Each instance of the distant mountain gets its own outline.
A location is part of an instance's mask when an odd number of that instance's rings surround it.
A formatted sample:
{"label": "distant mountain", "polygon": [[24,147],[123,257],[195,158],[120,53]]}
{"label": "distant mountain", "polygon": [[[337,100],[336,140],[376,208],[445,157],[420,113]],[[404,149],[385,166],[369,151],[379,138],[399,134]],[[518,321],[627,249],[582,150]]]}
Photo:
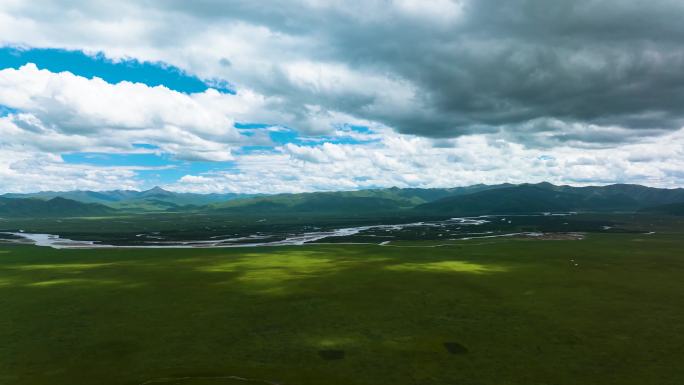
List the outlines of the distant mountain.
{"label": "distant mountain", "polygon": [[562,186],[557,186],[547,183],[542,183],[537,186],[544,186],[559,191],[576,193],[584,196],[588,199],[592,199],[598,204],[611,209],[623,207],[629,207],[634,208],[634,203],[639,207],[653,206],[672,203],[684,202],[684,189],[680,188],[672,189],[667,189],[655,188],[632,184],[616,184],[604,186],[590,186],[584,187]]}
{"label": "distant mountain", "polygon": [[488,185],[482,184],[471,185],[471,186],[448,188],[399,188],[395,187],[383,189],[352,191],[346,193],[355,196],[370,196],[385,197],[389,199],[406,199],[416,203],[425,203],[448,197],[470,194],[476,192],[515,186],[511,184]]}
{"label": "distant mountain", "polygon": [[[215,193],[211,194],[177,193],[158,187],[143,191],[123,190],[101,191],[75,191],[57,192],[51,191],[23,194],[9,193],[1,196],[8,198],[32,198],[45,200],[60,197],[86,203],[97,203],[125,211],[167,211],[197,209],[203,205],[209,210],[216,209],[232,211],[247,211],[253,204],[260,211],[264,211],[270,201],[275,211],[279,207],[288,209],[297,208],[310,212],[314,206],[324,210],[342,209],[347,204],[360,208],[365,205],[370,209],[388,209],[400,207],[409,207],[446,197],[466,194],[485,190],[513,186],[508,184],[490,186],[481,184],[466,187],[446,188],[390,188],[349,191],[270,195],[226,193],[222,194]],[[384,200],[397,202],[390,203]],[[244,202],[231,202],[239,200]],[[340,208],[335,208],[336,203]]]}
{"label": "distant mountain", "polygon": [[143,191],[137,194],[136,193],[136,197],[141,198],[164,198],[173,197],[179,194],[164,189],[158,186],[156,186],[151,189]]}
{"label": "distant mountain", "polygon": [[684,216],[684,201],[679,203],[674,203],[656,206],[648,207],[638,211],[642,213],[656,214],[671,215],[680,216]]}
{"label": "distant mountain", "polygon": [[21,194],[22,193],[10,193],[2,195],[2,197],[9,198],[30,198],[46,200],[51,199],[56,197],[60,197],[86,203],[100,203],[104,204],[114,202],[125,199],[139,192],[136,191],[125,190],[105,191],[100,192],[96,191],[78,191],[57,192],[49,191],[42,192]]}
{"label": "distant mountain", "polygon": [[27,198],[12,198],[0,197],[0,217],[73,217],[102,216],[114,214],[116,210],[101,204],[91,203],[84,203],[68,199],[57,197],[47,200]]}
{"label": "distant mountain", "polygon": [[283,194],[274,196],[235,200],[225,203],[207,206],[207,208],[214,212],[262,214],[292,213],[321,214],[337,213],[347,215],[397,210],[403,207],[413,207],[414,203],[406,199],[392,199],[370,196],[357,196],[340,193],[308,193],[304,194]]}
{"label": "distant mountain", "polygon": [[182,209],[187,206],[202,206],[217,202],[223,202],[235,199],[256,196],[252,194],[238,194],[234,193],[216,194],[177,193],[166,190],[160,187],[155,187],[146,191],[123,190],[101,191],[78,191],[56,192],[51,191],[25,194],[6,194],[1,197],[8,198],[32,198],[45,200],[60,197],[86,203],[96,203],[106,205],[113,208],[129,211],[165,211],[177,209]]}
{"label": "distant mountain", "polygon": [[552,212],[569,211],[575,208],[579,197],[569,193],[553,191],[539,186],[526,185],[476,192],[471,194],[449,197],[417,206],[416,211],[448,215],[476,215],[542,212]]}
{"label": "distant mountain", "polygon": [[385,212],[411,208],[421,204],[442,198],[469,194],[475,192],[508,187],[513,185],[503,184],[505,185],[476,185],[467,187],[422,189],[418,188],[391,188],[350,191],[323,192],[288,194],[281,194],[243,199],[209,205],[206,209],[214,211],[242,213],[332,213],[351,214]]}
{"label": "distant mountain", "polygon": [[209,210],[223,212],[264,214],[273,213],[301,213],[310,214],[314,213],[327,214],[339,213],[345,215],[355,215],[365,213],[375,213],[401,210],[410,208],[420,204],[444,197],[468,193],[496,187],[492,186],[479,185],[470,187],[425,189],[413,188],[402,189],[395,187],[390,188],[349,191],[322,192],[287,194],[281,194],[234,200],[227,202],[212,204],[205,208]]}
{"label": "distant mountain", "polygon": [[645,207],[661,204],[684,201],[684,189],[660,189],[634,185],[619,185],[583,187],[558,186],[547,183],[527,184],[481,191],[470,194],[449,197],[416,206],[415,211],[427,213],[441,213],[445,215],[475,215],[570,211],[633,212]]}
{"label": "distant mountain", "polygon": [[573,211],[635,212],[646,208],[684,202],[684,189],[661,189],[635,185],[622,184],[583,187],[559,186],[548,183],[514,185],[510,184],[484,185],[450,188],[389,188],[347,191],[265,195],[233,194],[200,194],[172,192],[159,187],[144,191],[118,190],[97,192],[93,191],[46,192],[28,194],[5,194],[3,198],[30,199],[31,204],[36,205],[35,201],[50,201],[57,197],[81,203],[99,204],[124,212],[161,212],[194,211],[243,214],[296,214],[355,215],[394,212],[399,212],[414,215],[473,215]]}

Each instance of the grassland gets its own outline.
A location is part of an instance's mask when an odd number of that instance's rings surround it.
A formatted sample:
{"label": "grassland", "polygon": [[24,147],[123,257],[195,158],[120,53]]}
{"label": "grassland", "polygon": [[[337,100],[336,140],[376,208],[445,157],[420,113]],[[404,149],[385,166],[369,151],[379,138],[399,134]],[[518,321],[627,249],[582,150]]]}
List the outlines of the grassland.
{"label": "grassland", "polygon": [[[446,247],[434,247],[436,242],[398,242],[394,248],[370,245],[313,245],[297,247],[217,249],[59,250],[29,246],[2,246],[0,254],[0,384],[14,385],[147,384],[221,385],[272,383],[297,385],[470,384],[602,384],[681,384],[684,380],[684,306],[684,238],[678,230],[653,234],[591,234],[583,241],[552,241],[509,239],[465,240]],[[229,376],[265,381],[244,382]]]}

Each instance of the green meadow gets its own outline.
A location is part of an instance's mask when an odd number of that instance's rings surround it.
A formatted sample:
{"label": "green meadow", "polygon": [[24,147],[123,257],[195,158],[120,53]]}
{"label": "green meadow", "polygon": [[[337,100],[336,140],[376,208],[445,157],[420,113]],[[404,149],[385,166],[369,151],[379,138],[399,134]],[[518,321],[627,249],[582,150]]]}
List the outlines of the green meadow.
{"label": "green meadow", "polygon": [[441,246],[434,242],[395,243],[391,246],[341,245],[213,249],[133,249],[59,250],[29,246],[0,246],[0,385],[140,385],[147,384],[212,385],[257,384],[325,385],[540,384],[663,385],[684,383],[684,238],[679,233],[659,234],[591,234],[584,240],[477,239]]}

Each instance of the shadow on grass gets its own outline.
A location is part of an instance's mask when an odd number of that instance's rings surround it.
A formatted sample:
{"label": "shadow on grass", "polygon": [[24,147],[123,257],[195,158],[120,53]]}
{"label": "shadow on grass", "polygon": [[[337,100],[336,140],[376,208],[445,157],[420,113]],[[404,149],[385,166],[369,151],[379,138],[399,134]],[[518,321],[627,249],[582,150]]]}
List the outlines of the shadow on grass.
{"label": "shadow on grass", "polygon": [[228,376],[185,376],[173,377],[157,378],[145,381],[138,385],[221,385],[251,384],[274,385],[279,385],[278,383],[260,379],[245,378],[237,376],[230,375]]}

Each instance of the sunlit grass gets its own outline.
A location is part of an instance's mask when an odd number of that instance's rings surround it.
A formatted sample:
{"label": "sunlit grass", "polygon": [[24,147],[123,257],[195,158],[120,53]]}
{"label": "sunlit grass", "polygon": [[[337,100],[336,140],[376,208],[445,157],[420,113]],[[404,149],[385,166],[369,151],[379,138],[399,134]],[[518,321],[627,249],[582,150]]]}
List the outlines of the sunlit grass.
{"label": "sunlit grass", "polygon": [[294,253],[281,253],[276,252],[267,254],[248,254],[235,260],[224,261],[199,268],[200,271],[215,272],[244,271],[278,270],[304,274],[313,273],[324,270],[335,269],[341,263],[336,261],[331,257],[318,257],[313,254],[304,252]]}
{"label": "sunlit grass", "polygon": [[502,272],[507,271],[507,268],[499,265],[489,265],[463,261],[440,261],[438,262],[414,263],[407,263],[391,265],[386,267],[388,270],[403,271],[428,272],[435,272],[448,273],[452,272],[481,274],[485,273]]}
{"label": "sunlit grass", "polygon": [[70,263],[66,264],[39,264],[21,265],[9,267],[12,269],[19,270],[53,270],[66,271],[79,272],[85,270],[95,269],[114,266],[118,264],[115,263]]}
{"label": "sunlit grass", "polygon": [[16,280],[11,278],[0,278],[0,287],[9,286],[16,284]]}
{"label": "sunlit grass", "polygon": [[354,345],[358,343],[358,340],[350,337],[326,337],[322,338],[311,339],[310,343],[313,347],[322,349],[327,348],[340,348],[344,349]]}
{"label": "sunlit grass", "polygon": [[55,279],[35,282],[27,284],[27,286],[34,287],[42,287],[65,286],[72,286],[76,285],[89,286],[109,286],[114,285],[121,286],[124,284],[120,281],[116,280],[88,279],[82,278],[73,278],[71,279]]}
{"label": "sunlit grass", "polygon": [[275,293],[282,291],[284,283],[292,281],[318,277],[334,273],[354,264],[341,258],[327,257],[321,257],[320,254],[302,250],[295,252],[252,253],[238,259],[226,260],[199,267],[197,271],[216,273],[233,273],[237,274],[235,281],[256,287],[260,287],[262,291],[267,291]]}

